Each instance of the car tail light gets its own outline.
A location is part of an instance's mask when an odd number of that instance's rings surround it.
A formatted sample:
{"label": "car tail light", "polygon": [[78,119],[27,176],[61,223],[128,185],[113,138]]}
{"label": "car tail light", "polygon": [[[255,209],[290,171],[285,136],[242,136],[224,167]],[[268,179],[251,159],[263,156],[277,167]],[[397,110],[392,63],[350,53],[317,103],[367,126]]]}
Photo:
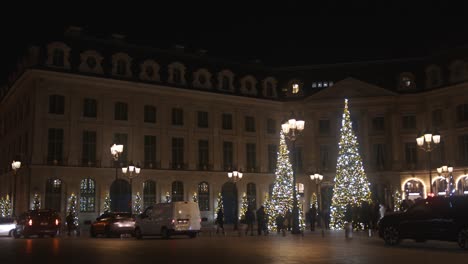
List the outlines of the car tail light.
{"label": "car tail light", "polygon": [[28,224],[30,226],[32,226],[33,222],[32,219],[29,219]]}
{"label": "car tail light", "polygon": [[55,225],[58,226],[59,224],[59,220],[57,218],[55,221]]}

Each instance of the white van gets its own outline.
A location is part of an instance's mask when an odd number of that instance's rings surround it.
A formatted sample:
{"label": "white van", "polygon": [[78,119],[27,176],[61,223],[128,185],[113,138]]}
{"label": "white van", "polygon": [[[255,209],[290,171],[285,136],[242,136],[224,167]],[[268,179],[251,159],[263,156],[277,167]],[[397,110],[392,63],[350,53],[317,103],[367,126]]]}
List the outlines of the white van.
{"label": "white van", "polygon": [[201,227],[201,218],[198,203],[187,201],[177,201],[179,202],[165,203],[159,203],[149,207],[141,214],[136,217],[135,228],[135,235],[137,239],[141,239],[143,236],[154,235],[160,235],[166,239],[173,235],[187,235],[191,238],[195,238]]}

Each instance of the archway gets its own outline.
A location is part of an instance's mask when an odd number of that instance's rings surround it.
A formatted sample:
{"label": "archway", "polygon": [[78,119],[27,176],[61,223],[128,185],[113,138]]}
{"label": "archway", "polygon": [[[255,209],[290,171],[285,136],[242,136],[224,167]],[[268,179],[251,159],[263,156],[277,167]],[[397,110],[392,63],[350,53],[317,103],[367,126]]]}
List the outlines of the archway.
{"label": "archway", "polygon": [[407,199],[409,199],[414,200],[420,198],[424,198],[424,191],[425,187],[422,181],[414,178],[414,179],[407,180],[403,185],[406,200]]}
{"label": "archway", "polygon": [[116,179],[112,184],[110,188],[110,196],[111,202],[110,207],[111,211],[116,212],[131,212],[131,193],[130,184],[126,181],[122,179]]}
{"label": "archway", "polygon": [[235,184],[231,182],[226,182],[222,187],[222,198],[223,202],[224,212],[225,223],[228,224],[234,224],[236,220],[236,218],[238,214],[238,199],[237,188]]}
{"label": "archway", "polygon": [[457,181],[457,186],[458,194],[463,195],[468,195],[468,175],[464,175],[460,177],[459,177]]}

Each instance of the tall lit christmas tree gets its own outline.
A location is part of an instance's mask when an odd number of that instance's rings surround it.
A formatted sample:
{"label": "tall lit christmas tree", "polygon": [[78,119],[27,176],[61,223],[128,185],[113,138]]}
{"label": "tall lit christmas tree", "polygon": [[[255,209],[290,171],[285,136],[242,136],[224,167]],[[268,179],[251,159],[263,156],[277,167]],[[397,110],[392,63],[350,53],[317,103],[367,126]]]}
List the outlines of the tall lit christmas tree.
{"label": "tall lit christmas tree", "polygon": [[7,217],[12,215],[12,207],[9,195],[6,195],[5,199],[3,199],[3,217]]}
{"label": "tall lit christmas tree", "polygon": [[[266,205],[267,214],[269,215],[268,226],[269,230],[276,231],[276,226],[275,219],[280,214],[284,214],[289,210],[292,214],[293,204],[293,169],[289,159],[289,151],[286,144],[284,133],[281,130],[280,135],[280,144],[277,159],[276,171],[275,173],[276,177],[273,188],[271,197],[269,201]],[[304,223],[302,216],[301,207],[299,203],[300,199],[299,195],[297,195],[298,206],[299,210],[299,225],[300,229],[304,229]],[[298,194],[297,190],[295,194]]]}
{"label": "tall lit christmas tree", "polygon": [[5,217],[6,215],[5,216],[4,205],[4,198],[2,197],[0,197],[0,217]]}
{"label": "tall lit christmas tree", "polygon": [[68,200],[68,208],[67,212],[72,215],[75,228],[76,227],[78,227],[79,221],[78,222],[78,217],[76,209],[77,203],[77,198],[75,194],[73,192]]}
{"label": "tall lit christmas tree", "polygon": [[371,199],[370,184],[365,173],[361,157],[359,153],[359,146],[355,135],[352,129],[352,124],[348,107],[348,101],[346,98],[342,122],[341,133],[340,140],[338,146],[339,151],[337,161],[335,182],[333,192],[332,202],[330,210],[331,216],[330,229],[343,229],[345,221],[344,219],[347,205],[356,206],[360,207],[363,201],[370,203]]}
{"label": "tall lit christmas tree", "polygon": [[134,213],[137,214],[141,214],[142,210],[141,205],[141,197],[139,193],[140,192],[137,192],[134,202]]}

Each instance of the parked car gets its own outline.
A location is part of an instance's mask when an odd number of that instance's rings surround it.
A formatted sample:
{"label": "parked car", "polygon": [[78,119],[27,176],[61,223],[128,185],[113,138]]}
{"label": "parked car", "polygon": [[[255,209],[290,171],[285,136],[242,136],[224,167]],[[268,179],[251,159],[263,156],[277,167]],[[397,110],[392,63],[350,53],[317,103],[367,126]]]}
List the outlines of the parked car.
{"label": "parked car", "polygon": [[107,237],[111,237],[116,235],[125,234],[133,234],[135,227],[135,220],[131,213],[121,212],[106,212],[99,216],[96,221],[92,223],[90,229],[90,233],[91,237],[95,237],[98,235],[103,235]]}
{"label": "parked car", "polygon": [[135,232],[136,239],[141,239],[143,236],[160,235],[164,238],[168,238],[172,235],[187,235],[192,238],[196,237],[201,227],[201,220],[198,202],[180,201],[179,202],[165,203],[159,203],[145,209],[143,213],[136,217]]}
{"label": "parked car", "polygon": [[403,212],[392,213],[384,216],[378,223],[379,231],[379,236],[384,240],[387,245],[396,245],[403,239],[413,239],[417,242],[423,242],[427,240],[456,241],[461,248],[468,249],[468,196],[454,196],[450,197],[431,197],[417,201],[414,205]]}
{"label": "parked car", "polygon": [[36,235],[40,237],[47,235],[51,237],[55,237],[59,233],[61,224],[61,220],[59,214],[55,210],[49,209],[39,209],[37,210],[30,210],[24,213],[19,216],[17,222],[16,227],[13,233],[14,237],[17,238],[23,236],[26,238],[30,236]]}
{"label": "parked car", "polygon": [[13,234],[16,227],[16,221],[14,218],[8,217],[0,217],[0,236],[7,236],[11,237]]}

